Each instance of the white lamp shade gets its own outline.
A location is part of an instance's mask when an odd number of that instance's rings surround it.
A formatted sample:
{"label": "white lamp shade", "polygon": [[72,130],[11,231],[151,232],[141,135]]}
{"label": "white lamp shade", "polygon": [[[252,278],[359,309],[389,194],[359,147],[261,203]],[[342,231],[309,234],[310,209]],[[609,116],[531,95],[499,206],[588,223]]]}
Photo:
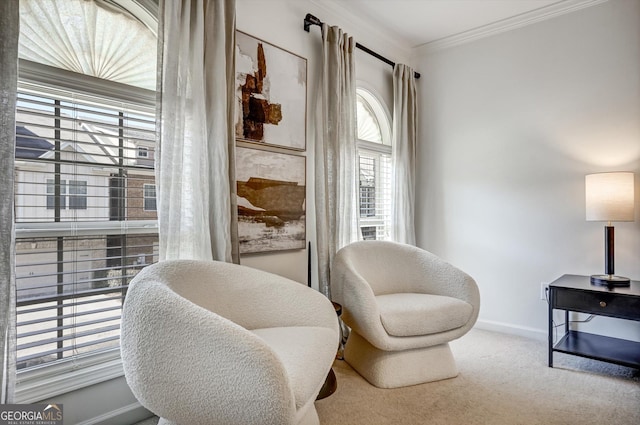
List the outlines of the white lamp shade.
{"label": "white lamp shade", "polygon": [[634,221],[634,174],[631,172],[613,172],[611,173],[602,173],[586,175],[585,179],[586,221]]}

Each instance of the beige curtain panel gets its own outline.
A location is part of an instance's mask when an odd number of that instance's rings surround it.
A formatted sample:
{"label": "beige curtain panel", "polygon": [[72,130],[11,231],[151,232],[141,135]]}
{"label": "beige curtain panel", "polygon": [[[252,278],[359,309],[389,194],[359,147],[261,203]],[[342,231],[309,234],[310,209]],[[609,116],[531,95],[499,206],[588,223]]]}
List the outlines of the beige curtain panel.
{"label": "beige curtain panel", "polygon": [[393,73],[394,102],[393,109],[393,124],[392,137],[394,173],[393,185],[392,236],[393,240],[406,244],[415,245],[415,184],[416,162],[417,132],[417,94],[414,70],[406,65],[396,64]]}
{"label": "beige curtain panel", "polygon": [[339,27],[322,25],[323,63],[316,121],[315,162],[315,193],[317,246],[319,281],[319,290],[330,298],[330,273],[331,263],[338,249],[357,240],[357,195],[355,174],[356,166],[356,92],[354,51],[356,44],[353,38],[344,33]]}
{"label": "beige curtain panel", "polygon": [[160,5],[159,60],[159,145],[156,168],[160,249],[160,259],[199,259],[203,260],[238,261],[234,149],[235,17],[235,0],[203,0],[193,1],[163,0]]}

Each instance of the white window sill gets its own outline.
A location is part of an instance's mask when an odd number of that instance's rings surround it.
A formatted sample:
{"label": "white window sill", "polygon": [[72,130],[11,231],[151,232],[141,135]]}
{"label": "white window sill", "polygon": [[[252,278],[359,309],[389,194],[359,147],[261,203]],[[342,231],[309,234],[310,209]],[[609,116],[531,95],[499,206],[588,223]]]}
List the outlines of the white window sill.
{"label": "white window sill", "polygon": [[17,377],[15,403],[33,403],[56,397],[63,394],[123,376],[124,374],[119,348],[85,356],[78,356],[74,359],[62,361],[18,372]]}

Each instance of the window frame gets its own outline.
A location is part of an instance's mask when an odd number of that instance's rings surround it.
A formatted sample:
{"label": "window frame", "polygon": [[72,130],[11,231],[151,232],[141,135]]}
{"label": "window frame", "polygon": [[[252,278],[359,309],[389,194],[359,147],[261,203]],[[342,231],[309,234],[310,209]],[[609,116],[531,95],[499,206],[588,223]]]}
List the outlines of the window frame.
{"label": "window frame", "polygon": [[[123,376],[123,370],[119,346],[96,352],[83,354],[17,371],[15,398],[17,403],[32,403]],[[114,104],[126,103],[155,108],[156,102],[156,92],[75,73],[25,60],[19,58],[19,72],[18,79],[20,83],[52,86],[60,89],[113,100]],[[22,238],[109,235],[122,235],[122,221],[106,221],[100,222],[64,221],[62,222],[14,223],[16,240]],[[127,235],[157,234],[158,230],[157,220],[126,220]],[[71,194],[86,201],[88,193]],[[68,186],[69,182],[65,181],[65,197],[70,196]],[[46,193],[48,198],[48,185],[45,179]],[[62,181],[60,193],[62,199]],[[67,210],[70,203],[66,202]]]}
{"label": "window frame", "polygon": [[[55,210],[56,190],[55,179],[46,178],[45,182],[46,186],[46,210]],[[67,188],[66,184],[67,184],[65,179],[59,181],[59,189],[60,209],[63,210],[67,208],[66,200],[67,198],[66,190]]]}
{"label": "window frame", "polygon": [[138,146],[136,152],[136,158],[145,159],[149,159],[149,148],[147,147],[142,146]]}
{"label": "window frame", "polygon": [[[143,183],[143,211],[150,212],[157,211],[157,200],[156,183]],[[149,202],[153,201],[153,208],[148,208],[147,205],[148,200]],[[147,190],[153,190],[153,196],[147,195]]]}
{"label": "window frame", "polygon": [[[378,229],[382,226],[384,235],[381,239],[376,235],[377,240],[391,240],[391,234],[390,212],[391,206],[389,203],[389,211],[385,211],[382,215],[377,214],[372,217],[362,217],[360,213],[361,209],[360,198],[360,156],[371,156],[374,160],[374,170],[376,211],[379,211],[378,202],[392,202],[390,187],[393,170],[392,157],[392,143],[390,115],[386,105],[382,100],[366,83],[358,82],[356,90],[357,96],[361,97],[368,107],[379,127],[382,142],[374,142],[357,138],[356,144],[357,171],[356,175],[358,191],[358,240],[364,240],[364,234],[362,229],[374,227]],[[388,199],[382,194],[381,174],[383,170],[381,162],[383,157],[389,161],[388,166]]]}
{"label": "window frame", "polygon": [[67,205],[68,209],[73,210],[87,210],[87,180],[67,180],[67,194],[68,200]]}

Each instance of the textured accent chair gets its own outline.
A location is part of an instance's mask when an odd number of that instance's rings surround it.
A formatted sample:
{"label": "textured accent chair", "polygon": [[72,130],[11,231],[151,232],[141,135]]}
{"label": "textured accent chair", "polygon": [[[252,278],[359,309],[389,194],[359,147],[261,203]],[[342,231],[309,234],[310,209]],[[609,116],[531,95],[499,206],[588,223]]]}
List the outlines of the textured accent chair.
{"label": "textured accent chair", "polygon": [[125,377],[133,393],[142,405],[161,418],[159,424],[183,425],[320,424],[314,402],[334,361],[339,342],[338,320],[332,303],[323,295],[307,286],[270,273],[238,265],[212,261],[172,260],[151,265],[142,270],[131,282],[123,308],[121,346]]}
{"label": "textured accent chair", "polygon": [[352,329],[345,348],[344,358],[359,374],[376,387],[392,388],[412,385],[455,377],[458,371],[448,342],[460,337],[470,330],[477,320],[480,302],[478,287],[470,276],[427,251],[408,245],[383,241],[363,241],[353,243],[339,250],[333,263],[331,276],[332,296],[343,308],[342,320]]}

